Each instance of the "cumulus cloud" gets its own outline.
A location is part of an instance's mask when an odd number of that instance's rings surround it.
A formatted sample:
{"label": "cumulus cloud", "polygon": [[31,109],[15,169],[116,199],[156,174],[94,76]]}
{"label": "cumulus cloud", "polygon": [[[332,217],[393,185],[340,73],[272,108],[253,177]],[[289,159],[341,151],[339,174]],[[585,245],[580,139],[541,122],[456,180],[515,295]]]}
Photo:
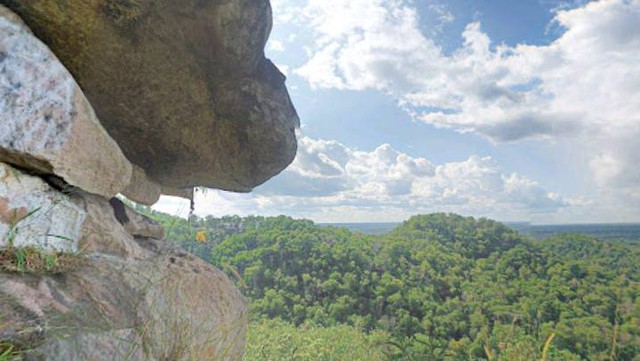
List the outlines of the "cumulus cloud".
{"label": "cumulus cloud", "polygon": [[[567,7],[559,6],[553,22],[564,30],[552,44],[536,46],[524,44],[513,46],[494,44],[478,22],[469,23],[462,34],[463,44],[450,54],[445,54],[432,37],[421,31],[419,14],[410,0],[356,0],[352,1],[328,0],[309,0],[298,15],[315,35],[315,44],[308,49],[308,62],[292,71],[307,80],[313,88],[351,90],[375,89],[390,95],[416,120],[462,132],[478,133],[494,142],[510,142],[533,138],[545,141],[579,140],[590,158],[590,166],[602,192],[614,191],[630,197],[637,197],[640,174],[638,170],[640,124],[640,0],[601,0]],[[447,21],[446,9],[432,7],[431,11],[440,12]]]}
{"label": "cumulus cloud", "polygon": [[[575,221],[637,220],[640,215],[640,76],[640,0],[603,0],[591,2],[544,0],[558,3],[554,24],[564,30],[548,45],[506,45],[493,43],[478,21],[468,24],[462,34],[462,46],[451,52],[444,52],[435,39],[439,31],[421,29],[422,20],[411,0],[304,0],[272,0],[275,23],[294,25],[314,41],[305,49],[308,58],[304,65],[282,71],[304,78],[313,88],[357,91],[373,89],[389,95],[417,121],[462,132],[478,134],[496,143],[536,139],[542,142],[564,142],[578,148],[598,193],[567,197],[546,189],[538,182],[523,175],[503,169],[493,158],[475,155],[458,161],[439,164],[401,152],[386,144],[367,151],[354,149],[338,142],[301,137],[298,154],[293,164],[279,175],[250,194],[236,194],[214,191],[196,195],[196,211],[202,214],[287,214],[334,222],[400,220],[416,213],[447,211],[506,220]],[[454,18],[446,8],[435,5],[430,8],[443,25]],[[164,198],[159,207],[177,201]]]}
{"label": "cumulus cloud", "polygon": [[385,143],[370,151],[355,150],[335,141],[317,140],[302,135],[299,142],[298,155],[291,166],[251,194],[235,194],[212,190],[196,196],[196,210],[202,214],[287,214],[334,222],[347,221],[401,220],[415,213],[449,211],[480,216],[491,216],[502,219],[528,219],[531,215],[552,213],[569,205],[568,201],[558,195],[548,192],[533,180],[515,173],[505,173],[491,157],[472,156],[465,160],[435,165],[427,159],[406,154]]}

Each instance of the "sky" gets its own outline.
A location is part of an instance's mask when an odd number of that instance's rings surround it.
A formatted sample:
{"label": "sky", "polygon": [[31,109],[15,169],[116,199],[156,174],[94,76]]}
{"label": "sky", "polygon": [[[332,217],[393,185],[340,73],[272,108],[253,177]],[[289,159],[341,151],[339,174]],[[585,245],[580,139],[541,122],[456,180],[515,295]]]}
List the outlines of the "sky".
{"label": "sky", "polygon": [[[526,221],[540,224],[640,222],[640,0],[561,1],[547,0],[272,0],[274,25],[265,53],[287,77],[286,83],[301,120],[297,158],[286,170],[246,195],[212,190],[197,192],[195,202],[197,215],[286,215],[322,222],[398,222],[420,213],[450,212],[505,221]],[[153,208],[182,216],[188,211],[188,201],[164,196]]]}

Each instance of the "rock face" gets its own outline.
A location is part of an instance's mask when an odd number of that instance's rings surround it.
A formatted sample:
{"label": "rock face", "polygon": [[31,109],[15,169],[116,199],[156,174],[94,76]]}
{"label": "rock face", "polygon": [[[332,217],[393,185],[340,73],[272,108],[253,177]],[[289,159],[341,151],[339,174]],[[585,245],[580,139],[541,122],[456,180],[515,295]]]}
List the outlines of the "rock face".
{"label": "rock face", "polygon": [[[24,360],[145,360],[242,360],[247,319],[247,302],[222,272],[161,240],[164,236],[163,227],[129,208],[113,195],[120,192],[140,203],[154,204],[161,193],[192,198],[194,185],[246,192],[282,170],[295,157],[298,118],[284,85],[284,77],[262,52],[272,25],[269,0],[0,0],[0,353],[7,344],[19,349]],[[51,271],[56,259],[68,260],[73,267]],[[28,269],[27,250],[32,260],[45,266]]]}
{"label": "rock face", "polygon": [[34,246],[48,250],[55,250],[71,252],[77,252],[81,229],[86,217],[86,212],[72,201],[68,196],[54,190],[40,178],[26,175],[6,164],[0,162],[0,249],[10,245],[15,247]]}
{"label": "rock face", "polygon": [[[79,268],[60,275],[35,275],[0,272],[0,343],[7,343],[24,350],[24,360],[95,361],[110,360],[241,360],[244,349],[244,336],[247,320],[247,305],[244,299],[224,274],[201,260],[154,237],[162,237],[162,227],[137,214],[120,203],[78,190],[72,194],[59,193],[37,178],[0,163],[0,192],[1,220],[12,214],[11,209],[22,215],[40,203],[20,202],[20,197],[15,195],[32,194],[30,199],[47,201],[43,194],[61,199],[58,204],[74,210],[75,218],[55,210],[51,213],[74,228],[66,234],[82,252],[79,256],[85,259]],[[53,223],[48,217],[34,217],[30,221],[38,230]]]}
{"label": "rock face", "polygon": [[129,184],[132,170],[131,165],[115,142],[100,125],[91,106],[70,74],[47,47],[32,35],[29,29],[13,14],[0,5],[0,159],[45,174],[56,174],[69,183],[94,193],[109,197],[114,196]]}
{"label": "rock face", "polygon": [[265,56],[263,51],[271,26],[271,10],[268,0],[203,1],[199,0],[158,1],[154,0],[70,0],[63,3],[49,0],[0,0],[0,4],[4,4],[19,14],[39,38],[46,43],[67,67],[81,86],[107,131],[118,143],[126,156],[145,171],[149,178],[163,186],[177,188],[204,186],[235,191],[248,191],[279,172],[293,160],[296,151],[295,130],[299,121],[284,85],[285,78]]}
{"label": "rock face", "polygon": [[244,349],[244,335],[247,321],[246,302],[224,274],[193,256],[152,240],[147,242],[144,259],[134,263],[117,257],[100,254],[93,255],[88,263],[77,270],[60,276],[24,276],[0,273],[0,298],[0,338],[26,350],[26,359],[33,360],[83,361],[88,360],[241,360]]}

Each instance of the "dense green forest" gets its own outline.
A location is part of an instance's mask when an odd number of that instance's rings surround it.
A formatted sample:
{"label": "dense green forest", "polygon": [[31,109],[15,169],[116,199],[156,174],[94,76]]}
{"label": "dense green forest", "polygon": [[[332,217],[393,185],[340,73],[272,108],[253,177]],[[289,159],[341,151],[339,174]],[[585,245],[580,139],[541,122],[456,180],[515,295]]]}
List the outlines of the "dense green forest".
{"label": "dense green forest", "polygon": [[268,218],[254,217],[192,218],[190,222],[154,212],[151,216],[165,224],[169,239],[174,240],[226,272],[251,302],[252,322],[249,329],[246,360],[640,360],[640,246],[629,242],[602,241],[584,236],[568,234],[537,241],[525,237],[497,222],[448,214],[416,215],[386,235],[374,236],[352,233],[345,229],[318,226],[307,220],[295,220],[284,216]]}

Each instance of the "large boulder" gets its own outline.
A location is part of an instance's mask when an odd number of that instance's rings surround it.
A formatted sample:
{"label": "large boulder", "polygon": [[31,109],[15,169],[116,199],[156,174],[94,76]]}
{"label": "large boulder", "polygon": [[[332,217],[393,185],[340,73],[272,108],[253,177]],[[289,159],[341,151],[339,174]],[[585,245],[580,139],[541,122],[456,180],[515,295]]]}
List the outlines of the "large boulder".
{"label": "large boulder", "polygon": [[130,182],[132,167],[116,143],[102,127],[89,103],[69,72],[43,43],[37,39],[18,17],[0,4],[0,160],[44,174],[55,174],[71,184],[93,193],[111,197],[125,188]]}
{"label": "large boulder", "polygon": [[271,28],[271,9],[268,0],[183,0],[167,1],[145,0],[68,0],[63,2],[48,0],[0,0],[21,16],[37,36],[46,43],[68,68],[83,89],[105,128],[118,143],[127,157],[144,170],[149,178],[163,186],[177,188],[204,186],[234,191],[248,191],[278,173],[294,159],[296,149],[295,130],[299,121],[284,84],[285,78],[271,62],[265,58],[263,49]]}
{"label": "large boulder", "polygon": [[136,262],[97,253],[75,270],[58,275],[30,275],[0,272],[0,341],[22,351],[26,360],[74,361],[153,360],[241,360],[244,349],[244,335],[248,316],[246,301],[223,273],[197,258],[157,240],[146,240],[146,257]]}
{"label": "large boulder", "polygon": [[[0,239],[5,239],[8,224],[18,225],[16,233],[21,243],[10,246],[0,244],[0,260],[5,261],[13,247],[34,246],[42,253],[51,250],[38,242],[43,236],[32,239],[27,235],[40,235],[32,231],[59,232],[74,246],[66,249],[65,259],[76,258],[73,268],[57,270],[55,274],[44,272],[30,273],[28,262],[22,273],[0,266],[0,346],[10,345],[27,360],[75,361],[150,360],[241,360],[244,349],[244,337],[247,320],[247,305],[245,299],[222,272],[201,260],[159,239],[163,236],[162,227],[147,218],[136,213],[115,198],[110,200],[79,190],[69,194],[59,192],[38,178],[4,164],[0,163]],[[30,217],[23,218],[34,210]]]}

